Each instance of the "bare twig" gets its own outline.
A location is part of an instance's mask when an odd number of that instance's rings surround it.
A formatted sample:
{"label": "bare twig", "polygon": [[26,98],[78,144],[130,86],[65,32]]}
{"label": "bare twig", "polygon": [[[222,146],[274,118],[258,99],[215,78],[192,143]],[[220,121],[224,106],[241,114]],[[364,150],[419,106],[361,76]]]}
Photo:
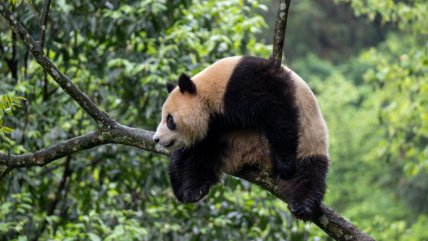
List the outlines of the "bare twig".
{"label": "bare twig", "polygon": [[45,35],[47,27],[47,25],[46,27],[48,17],[51,0],[45,0],[44,2],[42,14],[40,21],[40,46],[43,50],[44,47]]}
{"label": "bare twig", "polygon": [[6,7],[2,0],[0,2],[0,12],[21,40],[27,47],[33,55],[36,60],[62,88],[70,96],[98,123],[100,128],[104,129],[113,128],[117,123],[106,113],[100,110],[96,104],[76,86],[70,81],[69,77],[63,74],[44,54],[38,42],[34,41],[28,32],[15,17]]}
{"label": "bare twig", "polygon": [[278,68],[281,66],[282,58],[282,54],[283,50],[285,33],[286,29],[288,14],[289,9],[291,1],[292,0],[280,0],[280,4],[279,8],[275,25],[274,35],[273,42],[273,48],[272,53],[270,57],[270,61]]}

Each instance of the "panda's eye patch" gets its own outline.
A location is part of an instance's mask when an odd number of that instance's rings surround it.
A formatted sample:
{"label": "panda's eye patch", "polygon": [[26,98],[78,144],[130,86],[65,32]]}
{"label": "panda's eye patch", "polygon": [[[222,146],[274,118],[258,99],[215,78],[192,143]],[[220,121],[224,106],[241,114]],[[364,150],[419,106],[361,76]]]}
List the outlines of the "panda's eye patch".
{"label": "panda's eye patch", "polygon": [[174,130],[176,129],[176,125],[173,118],[169,113],[166,120],[167,126],[170,130]]}

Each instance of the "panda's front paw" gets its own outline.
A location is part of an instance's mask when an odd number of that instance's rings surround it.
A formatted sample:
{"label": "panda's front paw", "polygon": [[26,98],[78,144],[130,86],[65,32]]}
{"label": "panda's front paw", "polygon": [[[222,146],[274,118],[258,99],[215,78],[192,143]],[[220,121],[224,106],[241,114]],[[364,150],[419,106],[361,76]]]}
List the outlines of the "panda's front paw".
{"label": "panda's front paw", "polygon": [[311,220],[318,215],[319,211],[320,205],[310,200],[306,200],[305,202],[299,203],[294,201],[290,201],[289,206],[288,204],[289,209],[293,215],[297,218],[302,220],[307,221]]}
{"label": "panda's front paw", "polygon": [[208,185],[196,186],[189,186],[191,185],[182,187],[177,196],[178,200],[184,203],[193,203],[197,202],[207,195],[209,191],[209,187]]}

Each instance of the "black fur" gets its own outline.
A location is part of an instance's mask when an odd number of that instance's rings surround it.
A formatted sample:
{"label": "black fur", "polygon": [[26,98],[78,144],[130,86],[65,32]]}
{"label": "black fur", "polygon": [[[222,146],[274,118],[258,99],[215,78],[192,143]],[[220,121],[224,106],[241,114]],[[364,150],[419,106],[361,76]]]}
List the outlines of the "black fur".
{"label": "black fur", "polygon": [[[209,142],[205,143],[207,144],[199,145],[198,148],[183,149],[173,152],[171,156],[171,162],[169,166],[169,174],[174,193],[178,200],[185,203],[193,203],[198,201],[204,197],[208,192],[211,186],[219,181],[220,169],[220,165],[219,160],[222,160],[216,153],[212,153],[213,149],[209,148],[208,144]],[[207,152],[214,154],[207,156]]]}
{"label": "black fur", "polygon": [[295,103],[295,86],[290,76],[290,73],[281,68],[273,68],[273,65],[266,59],[255,57],[244,57],[236,67],[229,81],[224,98],[224,113],[225,119],[229,124],[238,128],[252,128],[261,130],[266,136],[272,148],[272,157],[280,178],[285,179],[291,179],[295,171],[297,147],[298,145],[298,110]]}
{"label": "black fur", "polygon": [[321,202],[323,199],[326,189],[326,178],[329,162],[328,157],[320,155],[316,156],[313,156],[298,160],[297,165],[296,173],[292,179],[288,180],[281,180],[279,185],[289,199],[289,208],[295,217],[304,220],[312,220],[318,216]]}
{"label": "black fur", "polygon": [[222,164],[223,156],[228,150],[229,146],[227,141],[219,131],[224,129],[222,118],[220,115],[213,114],[210,119],[209,130],[206,138],[189,148],[185,148],[172,152],[171,157],[171,162],[169,166],[169,174],[174,193],[178,200],[182,202],[189,203],[197,202],[207,194],[211,186],[219,181],[221,173],[220,171]]}
{"label": "black fur", "polygon": [[196,86],[192,80],[191,81],[190,77],[185,74],[181,74],[178,81],[178,85],[180,89],[180,92],[183,93],[187,92],[191,94],[195,94],[196,92]]}

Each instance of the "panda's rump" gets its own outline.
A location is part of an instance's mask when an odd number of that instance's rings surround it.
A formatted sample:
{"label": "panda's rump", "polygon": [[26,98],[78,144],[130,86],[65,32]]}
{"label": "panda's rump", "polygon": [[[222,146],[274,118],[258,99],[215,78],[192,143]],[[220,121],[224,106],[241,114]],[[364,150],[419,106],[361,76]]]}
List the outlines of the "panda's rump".
{"label": "panda's rump", "polygon": [[297,153],[297,157],[300,158],[319,155],[328,157],[328,131],[326,123],[323,117],[315,96],[306,83],[294,72],[290,71],[293,80],[296,86],[296,105],[299,110],[299,141]]}
{"label": "panda's rump", "polygon": [[224,112],[225,117],[229,122],[243,128],[254,128],[259,129],[266,122],[274,119],[286,119],[288,124],[291,124],[297,131],[297,119],[298,115],[296,106],[294,100],[295,87],[288,72],[283,69],[274,69],[267,59],[255,57],[243,57],[235,68],[232,74],[225,91],[223,100]]}
{"label": "panda's rump", "polygon": [[232,73],[225,90],[223,101],[224,116],[229,125],[236,128],[252,128],[261,130],[265,125],[274,130],[277,129],[278,136],[281,140],[283,135],[287,135],[287,143],[283,145],[295,150],[297,158],[313,155],[324,155],[328,156],[328,132],[326,124],[314,95],[307,84],[295,73],[285,66],[279,69],[273,68],[269,61],[265,59],[256,57],[242,57]]}

